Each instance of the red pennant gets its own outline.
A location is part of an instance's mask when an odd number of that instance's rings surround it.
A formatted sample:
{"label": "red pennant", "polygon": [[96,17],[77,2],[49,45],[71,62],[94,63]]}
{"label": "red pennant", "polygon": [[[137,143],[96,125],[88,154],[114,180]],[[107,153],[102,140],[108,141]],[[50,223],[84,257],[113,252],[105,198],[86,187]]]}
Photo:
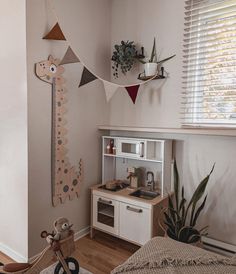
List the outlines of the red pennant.
{"label": "red pennant", "polygon": [[140,85],[134,85],[136,86],[132,86],[126,87],[127,92],[135,105],[136,99]]}

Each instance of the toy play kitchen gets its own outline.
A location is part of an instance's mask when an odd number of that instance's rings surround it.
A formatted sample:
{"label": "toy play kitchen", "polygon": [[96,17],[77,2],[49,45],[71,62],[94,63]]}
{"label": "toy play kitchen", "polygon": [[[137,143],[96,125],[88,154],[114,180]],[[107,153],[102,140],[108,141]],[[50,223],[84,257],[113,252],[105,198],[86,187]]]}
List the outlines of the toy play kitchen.
{"label": "toy play kitchen", "polygon": [[159,225],[161,207],[167,203],[167,194],[171,192],[172,146],[172,140],[156,139],[131,138],[111,136],[102,136],[102,183],[94,186],[91,189],[92,200],[91,215],[91,238],[97,229],[141,246],[156,235],[164,235]]}

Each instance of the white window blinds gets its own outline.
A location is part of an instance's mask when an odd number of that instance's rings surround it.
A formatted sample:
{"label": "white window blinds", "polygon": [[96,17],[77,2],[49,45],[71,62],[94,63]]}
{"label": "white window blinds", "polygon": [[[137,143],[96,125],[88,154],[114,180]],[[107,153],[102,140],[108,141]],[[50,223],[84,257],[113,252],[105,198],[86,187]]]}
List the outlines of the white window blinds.
{"label": "white window blinds", "polygon": [[181,109],[182,117],[184,125],[228,125],[236,125],[236,0],[186,0],[184,44],[183,86],[184,88]]}

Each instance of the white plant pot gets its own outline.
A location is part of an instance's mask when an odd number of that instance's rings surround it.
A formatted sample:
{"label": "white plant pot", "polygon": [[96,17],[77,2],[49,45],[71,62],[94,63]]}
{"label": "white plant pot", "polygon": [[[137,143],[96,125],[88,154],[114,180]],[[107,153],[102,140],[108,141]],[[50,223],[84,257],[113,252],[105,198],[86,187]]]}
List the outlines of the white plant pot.
{"label": "white plant pot", "polygon": [[145,76],[147,77],[156,75],[157,71],[157,63],[146,63],[145,65],[144,63]]}

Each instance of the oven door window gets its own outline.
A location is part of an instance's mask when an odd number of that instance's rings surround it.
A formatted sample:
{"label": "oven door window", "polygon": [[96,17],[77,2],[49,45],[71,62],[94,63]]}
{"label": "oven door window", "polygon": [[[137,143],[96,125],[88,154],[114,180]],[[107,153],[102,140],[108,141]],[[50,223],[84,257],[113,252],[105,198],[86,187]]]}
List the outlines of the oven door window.
{"label": "oven door window", "polygon": [[114,222],[114,205],[112,205],[112,202],[100,199],[97,202],[97,210],[98,208],[97,215],[97,220],[98,222],[111,227],[114,227],[115,223]]}

